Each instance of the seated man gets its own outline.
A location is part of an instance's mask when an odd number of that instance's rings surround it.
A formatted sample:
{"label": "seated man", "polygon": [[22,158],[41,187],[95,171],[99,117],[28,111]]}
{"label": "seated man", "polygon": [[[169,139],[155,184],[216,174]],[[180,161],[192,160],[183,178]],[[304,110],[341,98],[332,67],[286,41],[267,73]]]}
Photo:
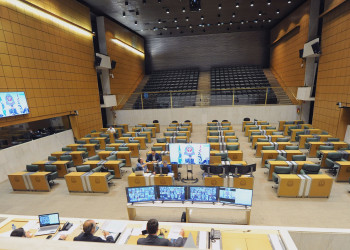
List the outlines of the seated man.
{"label": "seated man", "polygon": [[143,170],[144,172],[148,172],[147,163],[146,164],[142,158],[138,158],[136,167],[135,171],[141,171]]}
{"label": "seated man", "polygon": [[183,236],[184,238],[184,232],[182,229],[181,231],[178,238],[175,242],[174,244],[170,241],[167,239],[162,238],[157,235],[158,229],[158,221],[155,219],[150,219],[147,223],[147,229],[148,235],[146,238],[142,238],[138,239],[137,244],[140,245],[146,245],[165,246],[169,246],[182,247],[184,243]]}
{"label": "seated man", "polygon": [[162,161],[162,159],[160,155],[153,150],[152,150],[151,154],[148,155],[146,161],[147,162],[158,162]]}
{"label": "seated man", "polygon": [[29,232],[27,231],[26,233],[25,230],[22,228],[16,228],[18,229],[13,230],[10,235],[12,237],[20,237],[31,238],[34,236]]}
{"label": "seated man", "polygon": [[115,130],[111,125],[107,130],[108,133],[115,133],[116,131]]}
{"label": "seated man", "polygon": [[114,241],[113,236],[109,235],[109,232],[103,231],[103,234],[106,238],[106,240],[103,239],[99,237],[92,235],[97,231],[98,227],[96,230],[96,222],[93,220],[86,220],[83,225],[83,232],[79,235],[74,238],[74,241],[84,241],[97,242],[101,242],[114,243]]}
{"label": "seated man", "polygon": [[170,164],[169,165],[165,159],[162,164],[161,163],[160,167],[167,167],[169,171],[169,173],[172,173],[172,166]]}

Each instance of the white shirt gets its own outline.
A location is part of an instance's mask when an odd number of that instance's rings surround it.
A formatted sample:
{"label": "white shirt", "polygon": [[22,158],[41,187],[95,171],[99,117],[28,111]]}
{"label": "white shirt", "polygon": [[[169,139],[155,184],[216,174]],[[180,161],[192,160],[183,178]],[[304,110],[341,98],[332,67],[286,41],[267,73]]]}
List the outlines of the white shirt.
{"label": "white shirt", "polygon": [[114,133],[116,132],[114,128],[112,127],[113,128],[108,128],[107,132]]}

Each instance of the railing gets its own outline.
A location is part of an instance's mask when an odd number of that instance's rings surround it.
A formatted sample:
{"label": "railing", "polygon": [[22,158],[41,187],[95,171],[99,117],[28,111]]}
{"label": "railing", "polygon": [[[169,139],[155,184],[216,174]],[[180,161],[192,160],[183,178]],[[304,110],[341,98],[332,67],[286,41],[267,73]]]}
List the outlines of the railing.
{"label": "railing", "polygon": [[130,93],[121,93],[117,94],[118,100],[121,99],[129,98],[136,101],[130,106],[124,109],[148,109],[171,108],[177,108],[199,106],[223,106],[246,105],[266,105],[287,104],[291,103],[284,91],[282,87],[261,87],[259,88],[241,88],[219,89],[195,90],[171,91],[150,92]]}

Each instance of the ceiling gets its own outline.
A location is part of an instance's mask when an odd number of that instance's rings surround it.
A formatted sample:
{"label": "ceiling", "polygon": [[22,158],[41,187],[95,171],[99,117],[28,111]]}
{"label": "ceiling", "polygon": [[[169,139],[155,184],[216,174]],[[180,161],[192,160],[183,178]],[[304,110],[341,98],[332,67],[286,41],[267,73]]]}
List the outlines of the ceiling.
{"label": "ceiling", "polygon": [[[190,7],[189,0],[88,0],[81,0],[85,3],[94,11],[98,14],[103,14],[115,20],[144,37],[178,36],[222,33],[239,31],[262,30],[270,29],[291,12],[307,0],[258,0],[254,1],[248,0],[201,0],[201,9],[198,11],[190,11]],[[239,4],[238,8],[235,6]]]}

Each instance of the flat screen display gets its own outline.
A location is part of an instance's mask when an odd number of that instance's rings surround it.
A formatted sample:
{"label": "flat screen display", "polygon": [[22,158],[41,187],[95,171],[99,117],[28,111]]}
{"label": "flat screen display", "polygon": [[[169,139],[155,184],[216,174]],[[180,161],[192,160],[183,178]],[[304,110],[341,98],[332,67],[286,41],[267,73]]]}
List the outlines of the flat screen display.
{"label": "flat screen display", "polygon": [[24,92],[0,92],[0,118],[5,117],[21,115],[28,114],[29,110],[26,98]]}
{"label": "flat screen display", "polygon": [[188,199],[189,201],[200,202],[217,202],[218,200],[218,188],[216,187],[212,187],[194,186],[190,186],[189,189]]}
{"label": "flat screen display", "polygon": [[156,189],[155,191],[155,186],[147,186],[143,187],[132,187],[126,188],[128,202],[131,203],[142,202],[146,202],[155,201],[157,200]]}
{"label": "flat screen display", "polygon": [[173,144],[169,144],[170,158],[171,163],[174,164],[193,164],[208,165],[210,160],[210,144],[195,144],[189,143],[191,144],[183,143],[171,143]]}
{"label": "flat screen display", "polygon": [[252,204],[252,200],[253,190],[246,189],[242,189],[230,188],[220,187],[219,190],[219,198],[220,202],[227,203],[235,204],[238,205],[242,205],[251,206]]}
{"label": "flat screen display", "polygon": [[51,225],[58,225],[60,222],[59,218],[59,214],[57,213],[53,213],[51,214],[39,215],[39,222],[41,227]]}
{"label": "flat screen display", "polygon": [[185,186],[159,186],[159,190],[158,192],[159,196],[159,200],[164,201],[185,201],[186,197],[186,190]]}

